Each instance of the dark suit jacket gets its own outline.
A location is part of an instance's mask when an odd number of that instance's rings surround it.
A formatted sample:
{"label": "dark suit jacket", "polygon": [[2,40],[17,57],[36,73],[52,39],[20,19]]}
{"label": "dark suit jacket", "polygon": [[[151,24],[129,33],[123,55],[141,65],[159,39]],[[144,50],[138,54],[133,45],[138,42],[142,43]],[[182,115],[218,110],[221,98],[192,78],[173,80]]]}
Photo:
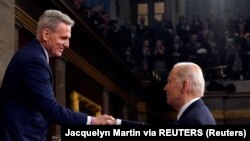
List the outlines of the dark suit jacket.
{"label": "dark suit jacket", "polygon": [[[215,119],[214,118],[207,106],[204,103],[202,99],[200,99],[194,102],[185,110],[181,116],[178,121],[171,122],[167,124],[163,124],[166,125],[203,125],[216,125]],[[150,125],[150,124],[142,122],[136,121],[126,120],[122,120],[121,125]]]}
{"label": "dark suit jacket", "polygon": [[200,99],[194,102],[190,105],[189,106],[183,113],[179,119],[176,124],[181,125],[215,125],[216,123],[214,118],[207,106],[204,103],[202,99]]}
{"label": "dark suit jacket", "polygon": [[149,124],[142,122],[129,120],[122,120],[121,125],[149,125]]}
{"label": "dark suit jacket", "polygon": [[77,124],[86,125],[87,115],[83,113],[76,113],[66,108],[59,105],[54,97],[53,89],[52,84],[52,75],[49,64],[47,62],[46,55],[41,44],[35,39],[18,51],[13,57],[6,71],[2,84],[0,94],[0,141],[42,141],[46,140],[48,122],[53,122],[59,124]]}

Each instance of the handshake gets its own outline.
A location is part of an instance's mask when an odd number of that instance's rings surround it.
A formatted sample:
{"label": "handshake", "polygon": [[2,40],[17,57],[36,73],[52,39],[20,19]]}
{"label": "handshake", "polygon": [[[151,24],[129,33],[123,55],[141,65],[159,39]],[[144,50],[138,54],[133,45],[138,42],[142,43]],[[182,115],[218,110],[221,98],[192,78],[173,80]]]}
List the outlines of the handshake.
{"label": "handshake", "polygon": [[90,125],[120,125],[121,120],[117,119],[116,119],[112,116],[104,114],[102,115],[98,115],[94,117],[92,115]]}

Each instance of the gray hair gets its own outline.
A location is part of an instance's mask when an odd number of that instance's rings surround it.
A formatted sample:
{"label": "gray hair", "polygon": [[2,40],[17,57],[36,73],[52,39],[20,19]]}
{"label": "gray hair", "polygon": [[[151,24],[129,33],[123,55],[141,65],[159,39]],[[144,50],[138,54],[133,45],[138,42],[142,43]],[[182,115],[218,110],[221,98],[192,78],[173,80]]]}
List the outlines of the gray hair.
{"label": "gray hair", "polygon": [[43,14],[39,19],[37,26],[37,37],[41,35],[40,34],[43,28],[47,28],[53,31],[55,30],[60,22],[63,22],[71,26],[71,28],[74,24],[75,23],[68,15],[64,14],[61,12],[57,10],[46,10]]}
{"label": "gray hair", "polygon": [[205,87],[205,81],[203,75],[202,69],[196,64],[191,62],[181,62],[174,65],[174,68],[178,68],[177,75],[177,76],[179,80],[186,79],[186,78],[190,79],[192,84],[191,91],[197,96],[202,97],[204,95]]}

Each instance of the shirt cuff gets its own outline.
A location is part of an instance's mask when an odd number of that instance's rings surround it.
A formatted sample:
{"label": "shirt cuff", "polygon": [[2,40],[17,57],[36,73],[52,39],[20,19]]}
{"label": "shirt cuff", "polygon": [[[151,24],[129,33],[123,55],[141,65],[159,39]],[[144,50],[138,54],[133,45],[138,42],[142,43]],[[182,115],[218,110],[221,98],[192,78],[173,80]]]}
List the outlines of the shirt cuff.
{"label": "shirt cuff", "polygon": [[121,125],[122,120],[120,119],[116,119],[116,125]]}
{"label": "shirt cuff", "polygon": [[91,118],[93,117],[89,116],[87,117],[87,121],[86,125],[91,125]]}

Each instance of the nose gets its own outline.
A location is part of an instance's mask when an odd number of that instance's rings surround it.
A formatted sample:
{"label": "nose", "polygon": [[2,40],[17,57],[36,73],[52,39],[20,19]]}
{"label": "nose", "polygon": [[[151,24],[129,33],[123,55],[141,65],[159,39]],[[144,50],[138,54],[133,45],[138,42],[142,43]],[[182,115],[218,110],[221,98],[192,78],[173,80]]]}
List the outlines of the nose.
{"label": "nose", "polygon": [[69,40],[68,40],[64,42],[63,45],[65,48],[69,48]]}
{"label": "nose", "polygon": [[167,91],[167,84],[165,85],[163,90],[166,91]]}

